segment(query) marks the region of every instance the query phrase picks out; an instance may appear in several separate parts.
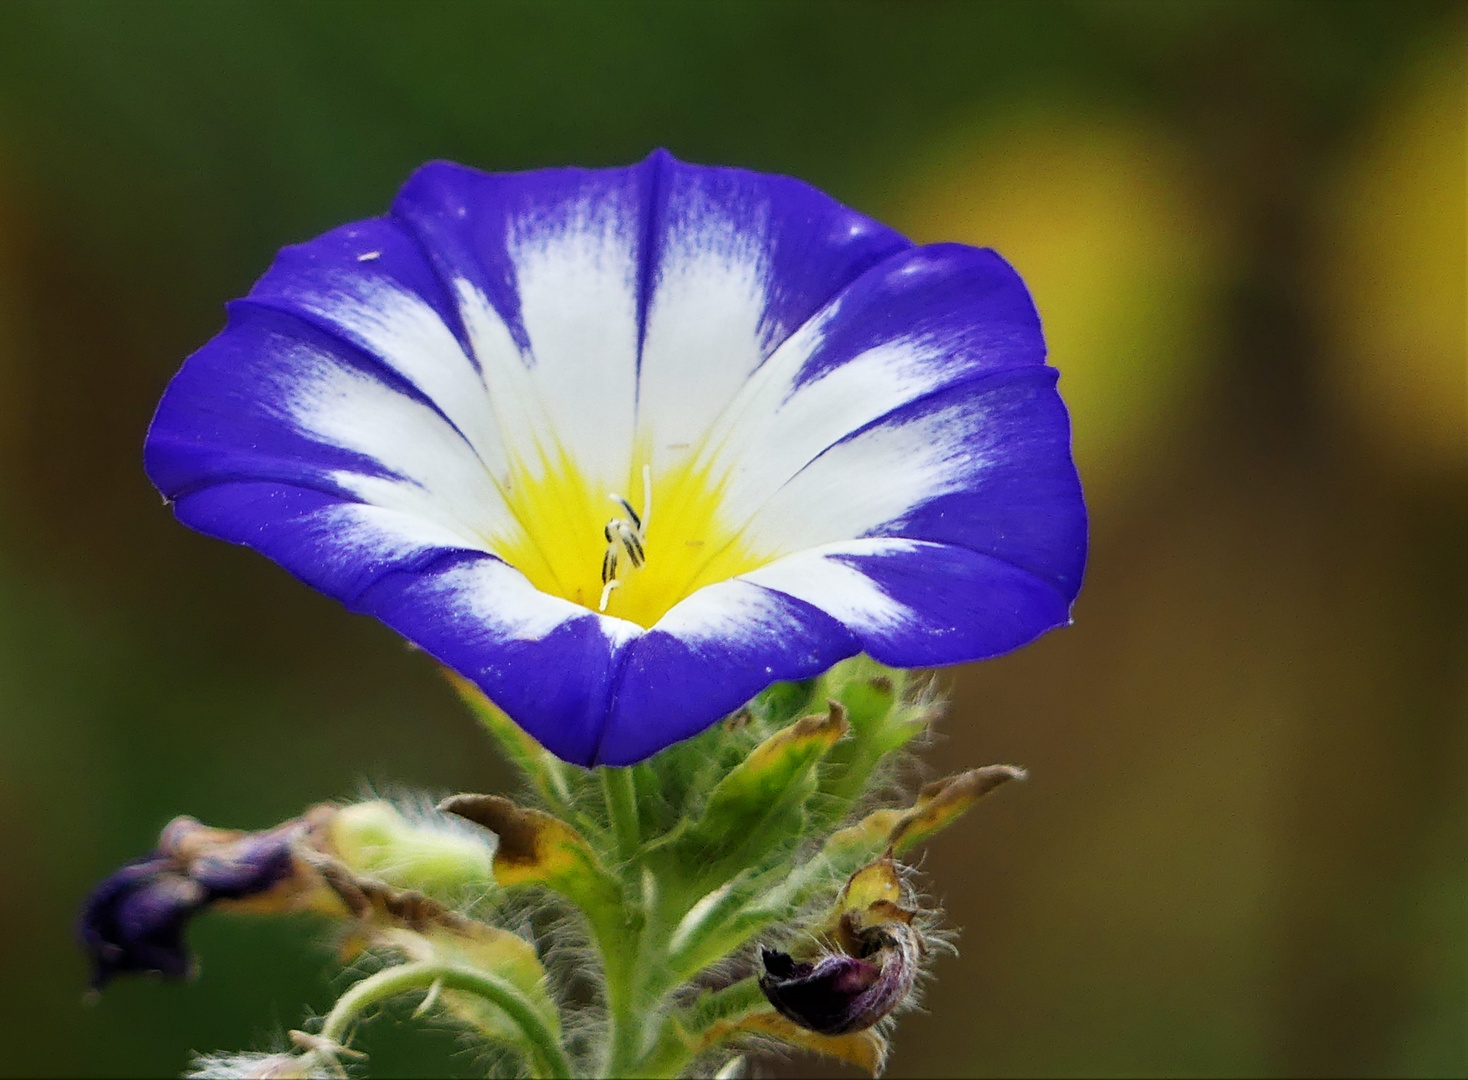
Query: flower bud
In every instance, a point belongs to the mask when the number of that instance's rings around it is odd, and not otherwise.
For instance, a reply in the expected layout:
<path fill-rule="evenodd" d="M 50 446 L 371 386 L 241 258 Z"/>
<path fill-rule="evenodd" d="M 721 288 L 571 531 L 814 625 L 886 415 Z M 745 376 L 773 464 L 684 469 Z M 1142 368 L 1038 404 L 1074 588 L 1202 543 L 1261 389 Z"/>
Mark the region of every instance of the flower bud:
<path fill-rule="evenodd" d="M 92 987 L 100 990 L 115 974 L 145 971 L 181 979 L 190 972 L 192 962 L 182 938 L 186 920 L 204 903 L 208 891 L 177 871 L 167 858 L 152 857 L 127 865 L 103 882 L 92 894 L 84 907 L 78 926 L 79 938 L 93 961 Z"/>

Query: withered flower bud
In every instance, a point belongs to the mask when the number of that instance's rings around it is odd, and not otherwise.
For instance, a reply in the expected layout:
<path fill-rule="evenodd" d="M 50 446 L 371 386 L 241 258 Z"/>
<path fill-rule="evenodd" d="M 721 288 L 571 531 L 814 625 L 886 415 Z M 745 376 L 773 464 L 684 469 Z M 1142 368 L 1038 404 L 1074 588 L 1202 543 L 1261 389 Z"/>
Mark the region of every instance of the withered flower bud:
<path fill-rule="evenodd" d="M 180 979 L 191 973 L 194 963 L 183 936 L 188 920 L 199 911 L 218 901 L 247 901 L 266 895 L 291 879 L 297 867 L 292 848 L 297 837 L 310 826 L 301 818 L 266 832 L 253 834 L 208 828 L 189 818 L 178 818 L 165 827 L 156 849 L 143 859 L 125 865 L 98 886 L 84 904 L 77 925 L 78 939 L 92 961 L 92 987 L 99 990 L 118 974 L 149 972 Z"/>
<path fill-rule="evenodd" d="M 786 1018 L 809 1030 L 832 1036 L 862 1031 L 875 1025 L 905 1001 L 915 985 L 922 948 L 916 932 L 903 921 L 878 924 L 859 933 L 859 955 L 830 954 L 814 962 L 798 962 L 786 953 L 768 949 L 761 950 L 765 971 L 759 985 L 772 1006 Z"/>
<path fill-rule="evenodd" d="M 208 890 L 179 873 L 171 860 L 154 856 L 124 866 L 100 885 L 87 900 L 77 926 L 82 947 L 89 953 L 93 965 L 92 987 L 99 990 L 117 973 L 154 972 L 178 979 L 188 974 L 193 964 L 182 936 L 187 918 L 203 904 Z"/>

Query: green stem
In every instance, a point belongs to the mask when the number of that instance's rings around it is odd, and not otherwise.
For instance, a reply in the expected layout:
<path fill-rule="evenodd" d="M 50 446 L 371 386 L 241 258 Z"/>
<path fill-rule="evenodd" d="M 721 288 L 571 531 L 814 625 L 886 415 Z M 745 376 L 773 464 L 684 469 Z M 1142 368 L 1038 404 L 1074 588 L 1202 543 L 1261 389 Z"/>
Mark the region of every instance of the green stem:
<path fill-rule="evenodd" d="M 426 960 L 390 967 L 356 983 L 337 1001 L 324 1022 L 320 1038 L 344 1046 L 348 1029 L 365 1009 L 405 992 L 432 987 L 436 982 L 446 989 L 475 994 L 502 1010 L 524 1033 L 537 1065 L 536 1076 L 559 1080 L 572 1077 L 571 1067 L 555 1034 L 518 990 L 508 982 L 490 973 Z"/>
<path fill-rule="evenodd" d="M 634 777 L 631 768 L 603 767 L 601 771 L 601 779 L 616 845 L 619 861 L 624 864 L 631 863 L 641 848 L 641 835 Z"/>
<path fill-rule="evenodd" d="M 640 881 L 636 860 L 641 851 L 641 828 L 634 775 L 630 768 L 605 767 L 599 770 L 617 857 L 617 871 L 621 881 L 622 926 L 599 941 L 605 967 L 609 1033 L 609 1056 L 605 1066 L 610 1077 L 637 1076 L 642 1041 L 638 999 L 642 971 L 639 963 L 646 912 L 641 910 Z"/>

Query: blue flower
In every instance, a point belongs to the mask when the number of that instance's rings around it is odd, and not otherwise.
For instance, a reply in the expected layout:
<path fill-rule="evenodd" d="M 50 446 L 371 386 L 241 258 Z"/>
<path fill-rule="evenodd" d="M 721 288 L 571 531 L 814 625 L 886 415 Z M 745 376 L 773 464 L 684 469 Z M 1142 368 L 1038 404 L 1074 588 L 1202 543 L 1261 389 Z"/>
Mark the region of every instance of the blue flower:
<path fill-rule="evenodd" d="M 577 764 L 631 764 L 699 731 L 774 681 L 809 677 L 860 651 L 898 668 L 950 664 L 1004 653 L 1067 621 L 1085 563 L 1086 519 L 1067 424 L 1032 302 L 1020 278 L 995 252 L 948 244 L 920 247 L 795 179 L 680 163 L 662 151 L 630 168 L 491 175 L 441 162 L 413 174 L 386 216 L 347 225 L 283 252 L 246 298 L 231 303 L 227 327 L 186 362 L 165 393 L 146 441 L 147 472 L 188 526 L 259 550 L 309 584 L 384 622 L 469 679 L 552 752 Z"/>

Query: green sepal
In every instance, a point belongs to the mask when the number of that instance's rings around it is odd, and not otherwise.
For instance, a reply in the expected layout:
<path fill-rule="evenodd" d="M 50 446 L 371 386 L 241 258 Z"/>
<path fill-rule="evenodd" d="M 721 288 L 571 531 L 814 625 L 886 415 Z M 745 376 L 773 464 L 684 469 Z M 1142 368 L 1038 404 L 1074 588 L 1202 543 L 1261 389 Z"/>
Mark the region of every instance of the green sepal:
<path fill-rule="evenodd" d="M 877 810 L 851 826 L 831 834 L 816 855 L 786 874 L 781 869 L 756 877 L 729 880 L 694 903 L 675 929 L 670 942 L 668 966 L 682 980 L 743 946 L 756 933 L 782 920 L 822 892 L 843 885 L 849 893 L 852 878 L 886 854 L 901 855 L 949 825 L 980 798 L 1008 780 L 1024 778 L 1024 771 L 1014 766 L 998 765 L 971 770 L 926 786 L 912 808 Z"/>
<path fill-rule="evenodd" d="M 480 895 L 495 883 L 492 871 L 493 847 L 464 829 L 439 828 L 407 818 L 388 801 L 376 800 L 343 807 L 334 814 L 327 829 L 334 855 L 354 873 L 371 875 L 391 886 L 417 890 L 436 896 Z"/>
<path fill-rule="evenodd" d="M 548 1030 L 559 1037 L 561 1029 L 559 1010 L 549 992 L 546 972 L 532 945 L 514 933 L 482 923 L 463 920 L 450 925 L 434 926 L 412 934 L 403 931 L 389 941 L 415 960 L 430 960 L 489 973 L 505 980 L 520 993 Z M 444 1008 L 461 1021 L 471 1026 L 488 1039 L 528 1046 L 524 1030 L 498 1006 L 480 995 L 445 989 L 440 997 Z"/>
<path fill-rule="evenodd" d="M 717 784 L 699 816 L 648 849 L 649 857 L 696 886 L 723 883 L 742 871 L 766 867 L 778 861 L 801 832 L 805 822 L 805 803 L 817 789 L 816 767 L 849 729 L 842 706 L 832 701 L 826 713 L 808 716 L 766 738 Z"/>
<path fill-rule="evenodd" d="M 903 811 L 879 811 L 892 817 L 881 820 L 875 813 L 857 825 L 831 835 L 818 853 L 789 871 L 783 865 L 761 875 L 736 878 L 709 892 L 693 904 L 671 935 L 668 962 L 670 969 L 681 981 L 739 949 L 757 933 L 788 918 L 809 901 L 837 889 L 862 867 L 883 854 L 889 848 L 891 831 Z"/>
<path fill-rule="evenodd" d="M 815 698 L 821 679 L 774 683 L 747 704 L 702 733 L 670 747 L 634 767 L 639 810 L 644 836 L 658 836 L 679 827 L 688 818 L 697 816 L 718 781 L 742 762 L 759 743 L 812 710 L 814 699 L 824 705 L 825 697 Z"/>
<path fill-rule="evenodd" d="M 754 699 L 748 707 L 757 719 L 773 727 L 784 727 L 806 713 L 811 709 L 815 693 L 822 682 L 819 678 L 791 682 L 774 683 Z"/>
<path fill-rule="evenodd" d="M 850 736 L 829 755 L 820 785 L 828 820 L 835 822 L 866 791 L 870 779 L 884 758 L 926 731 L 932 717 L 931 705 L 913 698 L 912 675 L 907 671 L 889 668 L 863 655 L 841 662 L 823 676 L 819 692 L 840 703 L 846 711 L 851 730 Z"/>

